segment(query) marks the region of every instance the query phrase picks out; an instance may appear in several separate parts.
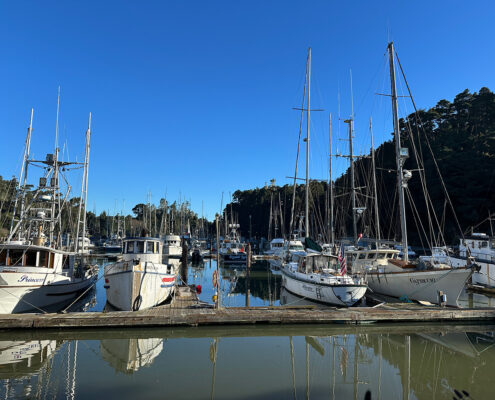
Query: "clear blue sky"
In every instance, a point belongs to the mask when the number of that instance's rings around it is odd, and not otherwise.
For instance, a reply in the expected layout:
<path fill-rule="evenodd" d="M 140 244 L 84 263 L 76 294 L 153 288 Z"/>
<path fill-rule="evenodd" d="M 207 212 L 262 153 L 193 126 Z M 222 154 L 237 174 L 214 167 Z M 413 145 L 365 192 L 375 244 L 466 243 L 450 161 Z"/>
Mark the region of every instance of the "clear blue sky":
<path fill-rule="evenodd" d="M 364 152 L 369 150 L 368 119 L 373 116 L 376 144 L 391 137 L 390 100 L 374 93 L 389 91 L 385 53 L 388 40 L 394 40 L 418 106 L 426 109 L 445 97 L 448 101 L 465 88 L 475 91 L 484 86 L 494 89 L 495 36 L 493 19 L 495 7 L 492 1 L 222 1 L 88 1 L 79 2 L 17 1 L 0 3 L 1 62 L 0 67 L 0 175 L 7 177 L 18 174 L 30 109 L 35 107 L 32 150 L 38 158 L 52 151 L 55 127 L 57 86 L 61 86 L 60 130 L 61 142 L 68 142 L 70 156 L 82 159 L 88 112 L 93 114 L 91 163 L 89 185 L 89 209 L 120 211 L 124 199 L 127 212 L 151 191 L 154 203 L 166 194 L 167 200 L 190 199 L 194 210 L 201 214 L 201 201 L 210 220 L 219 209 L 222 191 L 225 203 L 231 191 L 260 187 L 274 177 L 279 185 L 288 183 L 294 168 L 299 114 L 291 109 L 301 102 L 307 47 L 312 46 L 312 107 L 325 109 L 324 113 L 312 113 L 311 177 L 327 179 L 328 113 L 332 111 L 335 136 L 338 131 L 338 91 L 342 118 L 351 114 L 349 72 L 352 68 L 357 150 Z M 339 174 L 345 165 L 343 160 L 335 163 Z M 79 182 L 74 182 L 74 195 L 79 194 Z M 401 115 L 413 109 L 401 105 Z M 337 141 L 340 151 L 346 150 L 344 142 Z M 340 124 L 341 136 L 346 127 Z"/>

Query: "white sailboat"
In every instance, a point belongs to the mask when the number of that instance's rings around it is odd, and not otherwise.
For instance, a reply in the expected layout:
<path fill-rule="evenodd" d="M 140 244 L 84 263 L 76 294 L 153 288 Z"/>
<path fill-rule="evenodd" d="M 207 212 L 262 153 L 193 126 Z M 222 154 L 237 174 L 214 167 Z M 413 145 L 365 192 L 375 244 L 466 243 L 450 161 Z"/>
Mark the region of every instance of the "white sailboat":
<path fill-rule="evenodd" d="M 367 288 L 364 278 L 347 276 L 345 267 L 341 268 L 339 257 L 315 253 L 291 254 L 287 251 L 286 255 L 292 257 L 288 262 L 282 261 L 282 284 L 289 291 L 302 297 L 328 304 L 340 306 L 351 306 L 357 302 L 365 295 Z M 311 60 L 311 50 L 309 48 L 307 62 L 307 110 L 306 145 L 306 179 L 305 202 L 305 236 L 309 239 L 309 175 L 310 105 L 310 82 Z M 291 241 L 287 241 L 287 250 L 289 249 Z M 299 242 L 303 252 L 302 242 Z"/>
<path fill-rule="evenodd" d="M 138 238 L 125 238 L 123 245 L 124 249 L 122 261 L 106 265 L 104 271 L 106 295 L 108 303 L 119 310 L 136 311 L 149 308 L 163 303 L 171 296 L 175 289 L 175 281 L 177 276 L 178 266 L 171 264 L 162 264 L 162 244 L 159 238 L 142 237 Z"/>
<path fill-rule="evenodd" d="M 403 168 L 404 163 L 408 156 L 408 149 L 401 147 L 395 78 L 394 55 L 394 47 L 392 41 L 388 46 L 390 66 L 391 90 L 397 169 L 397 181 L 399 193 L 399 202 L 403 259 L 386 258 L 387 262 L 382 264 L 381 259 L 372 258 L 367 262 L 368 254 L 362 259 L 362 264 L 365 269 L 369 287 L 374 292 L 398 298 L 427 301 L 433 303 L 438 303 L 440 293 L 445 296 L 446 304 L 456 306 L 458 298 L 472 272 L 471 268 L 464 267 L 455 269 L 443 264 L 432 266 L 427 266 L 422 263 L 410 263 L 408 253 L 408 248 L 404 190 L 407 186 L 407 180 L 411 177 L 411 173 Z M 388 253 L 392 254 L 391 250 L 374 252 L 378 254 Z"/>
<path fill-rule="evenodd" d="M 86 230 L 86 205 L 89 161 L 91 114 L 89 114 L 88 128 L 86 132 L 86 150 L 84 163 L 65 162 L 59 160 L 59 149 L 55 140 L 55 154 L 48 154 L 44 160 L 34 160 L 29 158 L 33 113 L 31 109 L 31 119 L 27 135 L 24 156 L 9 237 L 6 242 L 0 244 L 0 313 L 12 313 L 43 310 L 45 307 L 63 303 L 70 300 L 93 284 L 97 278 L 97 267 L 87 264 L 84 251 L 79 255 L 79 233 L 84 239 Z M 66 193 L 62 196 L 59 181 L 63 171 L 84 167 L 75 244 L 75 249 L 62 248 L 62 237 L 63 231 L 61 217 L 62 209 L 71 189 L 68 184 Z M 39 187 L 28 197 L 27 175 L 29 164 L 43 169 L 43 174 L 39 181 Z M 57 135 L 58 133 L 58 108 L 57 110 Z"/>

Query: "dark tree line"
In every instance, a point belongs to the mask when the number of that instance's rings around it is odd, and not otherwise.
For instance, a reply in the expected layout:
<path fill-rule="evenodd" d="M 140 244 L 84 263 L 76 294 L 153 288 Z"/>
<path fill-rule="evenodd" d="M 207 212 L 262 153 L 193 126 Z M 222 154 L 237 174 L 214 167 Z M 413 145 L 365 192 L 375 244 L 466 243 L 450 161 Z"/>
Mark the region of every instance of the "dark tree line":
<path fill-rule="evenodd" d="M 410 155 L 403 167 L 413 172 L 406 191 L 408 226 L 408 233 L 411 243 L 417 246 L 444 240 L 450 244 L 471 227 L 478 225 L 495 211 L 495 94 L 486 88 L 481 88 L 476 94 L 466 90 L 458 94 L 452 102 L 442 100 L 428 110 L 420 110 L 400 120 L 401 146 L 409 149 Z M 226 206 L 227 215 L 233 214 L 240 224 L 243 236 L 249 236 L 250 222 L 252 236 L 268 237 L 271 197 L 281 199 L 284 224 L 284 236 L 288 237 L 293 186 L 285 185 L 233 192 L 233 203 Z M 381 237 L 398 240 L 401 236 L 398 213 L 395 143 L 392 135 L 391 140 L 383 143 L 375 151 L 378 203 Z M 358 231 L 371 238 L 377 234 L 372 188 L 371 158 L 361 158 L 355 163 L 358 192 L 358 205 L 366 210 L 358 219 Z M 335 231 L 337 237 L 352 236 L 352 212 L 350 198 L 350 171 L 348 170 L 335 181 Z M 328 240 L 328 183 L 311 181 L 310 231 L 316 239 L 320 234 L 323 240 Z M 297 185 L 295 207 L 296 214 L 301 213 L 304 207 L 304 189 L 302 185 Z M 481 224 L 478 229 L 490 233 L 490 224 Z M 427 187 L 426 198 L 422 186 Z"/>

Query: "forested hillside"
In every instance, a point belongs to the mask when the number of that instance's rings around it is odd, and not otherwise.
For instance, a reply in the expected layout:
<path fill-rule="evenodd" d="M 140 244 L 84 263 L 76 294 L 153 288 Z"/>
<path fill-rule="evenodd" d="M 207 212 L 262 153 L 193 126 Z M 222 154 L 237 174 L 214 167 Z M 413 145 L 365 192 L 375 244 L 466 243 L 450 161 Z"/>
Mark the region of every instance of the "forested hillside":
<path fill-rule="evenodd" d="M 428 242 L 430 237 L 438 240 L 444 233 L 447 243 L 451 243 L 464 231 L 486 220 L 490 211 L 495 213 L 495 94 L 486 88 L 481 88 L 478 93 L 470 93 L 467 89 L 457 95 L 453 101 L 442 100 L 429 110 L 420 110 L 400 120 L 402 147 L 409 148 L 410 156 L 404 167 L 413 173 L 406 192 L 409 235 L 412 243 L 418 245 Z M 240 224 L 244 235 L 249 235 L 250 220 L 253 235 L 268 237 L 270 203 L 274 204 L 272 212 L 282 214 L 286 236 L 288 231 L 292 198 L 292 187 L 287 185 L 234 192 L 232 204 L 226 207 L 227 213 L 233 212 Z M 397 202 L 395 144 L 391 133 L 391 139 L 376 148 L 377 186 L 381 238 L 400 239 L 400 233 Z M 373 212 L 371 158 L 361 158 L 356 163 L 356 186 L 360 187 L 358 198 L 358 206 L 366 208 L 358 222 L 358 231 L 366 236 L 376 236 L 376 223 Z M 335 229 L 337 237 L 352 236 L 352 217 L 350 205 L 350 174 L 348 170 L 335 181 Z M 310 229 L 314 238 L 320 235 L 325 239 L 328 231 L 327 219 L 328 185 L 324 182 L 311 181 Z M 304 199 L 303 186 L 297 186 L 295 212 L 302 213 Z M 426 201 L 422 188 L 421 175 L 431 201 Z M 489 232 L 489 224 L 482 224 L 479 229 Z M 461 231 L 458 226 L 452 208 L 457 216 Z"/>

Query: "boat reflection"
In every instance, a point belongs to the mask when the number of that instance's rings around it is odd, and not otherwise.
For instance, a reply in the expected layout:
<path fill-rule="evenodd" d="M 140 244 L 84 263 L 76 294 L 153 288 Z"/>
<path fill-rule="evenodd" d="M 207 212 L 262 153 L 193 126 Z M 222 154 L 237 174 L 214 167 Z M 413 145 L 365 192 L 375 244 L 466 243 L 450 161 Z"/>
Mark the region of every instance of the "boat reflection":
<path fill-rule="evenodd" d="M 121 398 L 135 394 L 130 387 L 146 387 L 148 398 L 160 398 L 166 389 L 169 398 L 298 398 L 363 399 L 368 390 L 374 399 L 453 399 L 456 390 L 468 392 L 473 399 L 492 398 L 491 384 L 495 365 L 495 326 L 416 325 L 380 324 L 361 326 L 342 324 L 318 325 L 308 325 L 208 327 L 202 328 L 180 327 L 118 330 L 114 329 L 0 332 L 0 369 L 1 373 L 0 398 L 34 397 L 47 398 L 61 397 L 74 398 L 75 389 L 83 399 L 98 393 L 110 393 Z M 291 294 L 282 292 L 282 300 L 290 303 L 294 300 Z M 150 383 L 156 382 L 157 374 L 161 377 L 158 386 Z M 165 340 L 167 344 L 167 354 L 163 354 Z M 8 340 L 15 334 L 17 341 Z M 113 370 L 121 373 L 104 373 Z"/>
<path fill-rule="evenodd" d="M 8 379 L 13 378 L 18 379 L 28 377 L 39 372 L 42 367 L 52 358 L 62 343 L 61 341 L 53 340 L 8 341 L 4 340 L 0 342 L 0 379 Z"/>
<path fill-rule="evenodd" d="M 103 358 L 117 371 L 127 374 L 131 374 L 146 366 L 150 366 L 155 358 L 163 351 L 163 339 L 159 338 L 148 338 L 144 339 L 136 338 L 129 338 L 127 339 L 104 339 L 100 341 L 100 351 Z"/>

